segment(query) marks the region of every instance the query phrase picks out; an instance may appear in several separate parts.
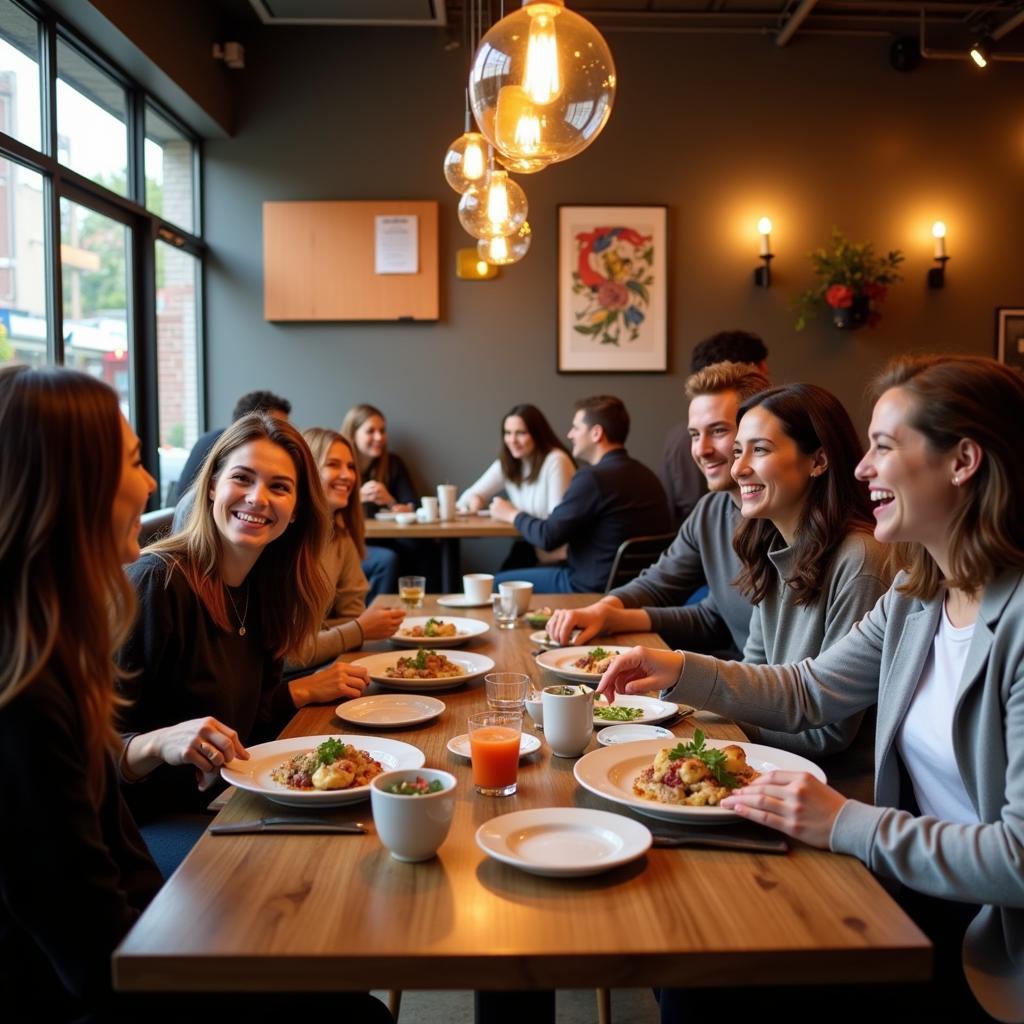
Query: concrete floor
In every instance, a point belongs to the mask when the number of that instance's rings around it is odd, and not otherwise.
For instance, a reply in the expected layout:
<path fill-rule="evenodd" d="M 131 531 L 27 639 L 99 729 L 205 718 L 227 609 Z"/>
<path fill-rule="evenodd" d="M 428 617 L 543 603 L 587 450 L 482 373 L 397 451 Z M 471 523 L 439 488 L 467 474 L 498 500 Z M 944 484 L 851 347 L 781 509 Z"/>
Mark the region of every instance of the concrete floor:
<path fill-rule="evenodd" d="M 412 990 L 403 992 L 398 1024 L 473 1024 L 473 994 L 469 991 L 425 991 Z M 657 1005 L 650 989 L 628 989 L 612 991 L 612 1021 L 616 1024 L 658 1024 Z M 557 992 L 556 1006 L 557 1024 L 597 1024 L 597 1004 L 595 990 L 561 990 Z M 374 995 L 384 1000 L 386 994 L 375 990 Z"/>

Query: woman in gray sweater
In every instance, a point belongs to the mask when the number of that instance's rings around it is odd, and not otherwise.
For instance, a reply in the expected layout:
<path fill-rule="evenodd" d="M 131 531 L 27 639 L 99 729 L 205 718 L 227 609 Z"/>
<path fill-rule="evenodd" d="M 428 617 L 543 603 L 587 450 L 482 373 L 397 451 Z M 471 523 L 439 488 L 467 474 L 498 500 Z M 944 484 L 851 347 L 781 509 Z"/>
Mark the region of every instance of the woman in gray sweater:
<path fill-rule="evenodd" d="M 874 805 L 850 799 L 803 773 L 769 772 L 722 803 L 745 818 L 778 829 L 815 846 L 858 857 L 874 871 L 905 889 L 900 899 L 936 945 L 935 983 L 914 995 L 917 1015 L 968 1021 L 984 1013 L 1003 1021 L 1024 1021 L 1024 668 L 1024 519 L 1014 501 L 1024 470 L 1024 378 L 1008 367 L 980 357 L 936 356 L 897 360 L 881 378 L 870 429 L 871 448 L 856 471 L 875 503 L 875 539 L 901 545 L 908 567 L 870 613 L 838 643 L 816 658 L 789 665 L 757 666 L 696 655 L 636 648 L 616 659 L 600 683 L 601 691 L 640 692 L 671 686 L 690 703 L 790 733 L 840 720 L 878 701 Z"/>

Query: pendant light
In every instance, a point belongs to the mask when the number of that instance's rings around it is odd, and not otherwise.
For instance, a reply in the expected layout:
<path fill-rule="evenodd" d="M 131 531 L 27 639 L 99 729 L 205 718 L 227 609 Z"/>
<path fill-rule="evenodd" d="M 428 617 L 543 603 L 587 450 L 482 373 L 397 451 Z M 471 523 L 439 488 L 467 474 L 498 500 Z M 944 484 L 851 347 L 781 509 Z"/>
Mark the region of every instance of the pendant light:
<path fill-rule="evenodd" d="M 520 229 L 510 236 L 498 236 L 494 238 L 480 240 L 477 244 L 477 251 L 480 257 L 492 266 L 498 266 L 509 265 L 517 262 L 525 256 L 529 250 L 532 239 L 532 233 L 529 223 L 524 221 Z"/>
<path fill-rule="evenodd" d="M 476 239 L 489 239 L 501 236 L 508 236 L 519 230 L 528 215 L 528 203 L 522 188 L 513 180 L 509 178 L 507 171 L 495 169 L 492 164 L 485 183 L 480 187 L 470 187 L 463 195 L 458 207 L 459 220 L 465 230 Z"/>
<path fill-rule="evenodd" d="M 467 92 L 464 133 L 449 146 L 444 158 L 443 169 L 446 181 L 457 193 L 464 194 L 468 188 L 483 185 L 488 169 L 487 151 L 489 145 L 481 134 L 472 130 L 471 118 Z"/>
<path fill-rule="evenodd" d="M 469 98 L 479 130 L 496 149 L 504 166 L 527 174 L 578 154 L 597 138 L 610 116 L 616 89 L 616 74 L 609 46 L 594 26 L 581 16 L 565 8 L 564 0 L 525 0 L 521 9 L 501 19 L 484 35 L 474 57 L 469 80 Z"/>

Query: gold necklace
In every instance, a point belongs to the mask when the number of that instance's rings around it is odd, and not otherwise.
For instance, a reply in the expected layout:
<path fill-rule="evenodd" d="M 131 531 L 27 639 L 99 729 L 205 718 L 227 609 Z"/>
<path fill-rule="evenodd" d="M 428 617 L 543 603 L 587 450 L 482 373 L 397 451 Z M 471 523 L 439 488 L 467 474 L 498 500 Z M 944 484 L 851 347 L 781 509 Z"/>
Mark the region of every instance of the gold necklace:
<path fill-rule="evenodd" d="M 241 638 L 246 635 L 246 629 L 245 624 L 248 612 L 250 591 L 247 583 L 246 588 L 246 594 L 244 611 L 240 617 L 229 587 L 225 583 L 225 592 L 226 592 L 236 617 L 239 623 L 238 634 Z"/>

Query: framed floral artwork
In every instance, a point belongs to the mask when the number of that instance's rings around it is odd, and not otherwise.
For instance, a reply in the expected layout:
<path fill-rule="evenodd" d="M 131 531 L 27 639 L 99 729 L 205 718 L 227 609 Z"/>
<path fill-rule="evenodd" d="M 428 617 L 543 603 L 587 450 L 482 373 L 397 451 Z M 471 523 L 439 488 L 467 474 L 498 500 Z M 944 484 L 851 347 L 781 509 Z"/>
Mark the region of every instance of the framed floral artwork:
<path fill-rule="evenodd" d="M 666 268 L 667 206 L 576 206 L 559 206 L 558 326 L 558 372 L 667 372 Z"/>
<path fill-rule="evenodd" d="M 1024 309 L 1020 308 L 999 307 L 996 311 L 997 330 L 996 335 L 996 357 L 999 361 L 1024 372 Z"/>

